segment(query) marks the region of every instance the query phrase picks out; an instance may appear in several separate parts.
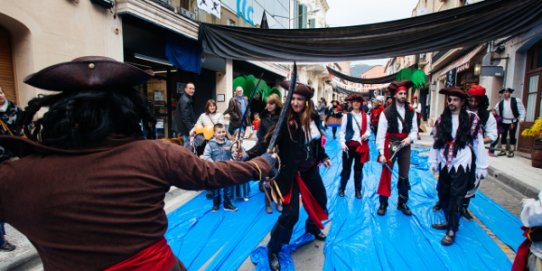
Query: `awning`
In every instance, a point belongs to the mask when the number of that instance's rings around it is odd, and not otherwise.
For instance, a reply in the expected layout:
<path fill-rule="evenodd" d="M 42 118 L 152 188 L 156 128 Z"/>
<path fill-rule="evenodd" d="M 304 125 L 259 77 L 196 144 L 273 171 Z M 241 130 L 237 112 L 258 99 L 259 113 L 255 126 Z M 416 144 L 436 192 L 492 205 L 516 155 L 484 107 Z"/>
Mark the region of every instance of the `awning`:
<path fill-rule="evenodd" d="M 440 74 L 439 75 L 439 80 L 443 80 L 446 76 L 447 72 L 455 68 L 457 73 L 461 72 L 470 68 L 471 62 L 471 61 L 475 56 L 479 54 L 481 50 L 485 48 L 486 46 L 487 45 L 483 44 L 476 47 L 476 48 L 472 50 L 468 53 L 456 60 L 441 70 Z"/>
<path fill-rule="evenodd" d="M 343 27 L 304 29 L 265 29 L 229 26 L 203 23 L 200 25 L 199 38 L 205 51 L 229 59 L 290 62 L 295 60 L 299 62 L 326 62 L 384 58 L 473 46 L 498 38 L 520 34 L 542 23 L 542 0 L 493 0 L 479 2 L 461 7 L 406 19 L 373 24 Z"/>

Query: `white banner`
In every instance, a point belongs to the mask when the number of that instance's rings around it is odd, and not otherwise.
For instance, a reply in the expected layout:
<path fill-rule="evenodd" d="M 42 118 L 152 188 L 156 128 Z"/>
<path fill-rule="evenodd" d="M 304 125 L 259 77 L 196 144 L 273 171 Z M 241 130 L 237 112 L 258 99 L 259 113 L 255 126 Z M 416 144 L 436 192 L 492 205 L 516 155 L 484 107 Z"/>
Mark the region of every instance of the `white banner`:
<path fill-rule="evenodd" d="M 208 13 L 213 15 L 218 18 L 220 18 L 221 10 L 221 4 L 220 0 L 197 0 L 197 7 L 202 10 Z"/>

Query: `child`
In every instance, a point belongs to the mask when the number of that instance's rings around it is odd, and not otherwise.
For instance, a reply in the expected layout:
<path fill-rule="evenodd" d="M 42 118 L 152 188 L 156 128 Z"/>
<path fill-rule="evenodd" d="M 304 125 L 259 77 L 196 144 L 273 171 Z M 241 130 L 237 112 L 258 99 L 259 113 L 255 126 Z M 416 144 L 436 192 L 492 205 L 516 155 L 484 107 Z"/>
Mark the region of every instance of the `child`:
<path fill-rule="evenodd" d="M 260 119 L 260 115 L 257 113 L 254 114 L 254 119 L 252 123 L 253 127 L 252 126 L 253 131 L 257 132 L 259 128 L 261 120 Z"/>
<path fill-rule="evenodd" d="M 227 132 L 224 124 L 218 123 L 213 126 L 214 134 L 213 138 L 209 141 L 205 147 L 202 159 L 215 162 L 218 161 L 229 160 L 232 158 L 231 151 L 232 142 L 226 137 Z M 231 197 L 232 197 L 232 187 L 226 187 L 224 188 L 215 189 L 214 191 L 212 212 L 218 211 L 220 205 L 221 199 L 221 190 L 223 190 L 224 198 L 224 210 L 234 212 L 239 209 L 233 205 Z"/>

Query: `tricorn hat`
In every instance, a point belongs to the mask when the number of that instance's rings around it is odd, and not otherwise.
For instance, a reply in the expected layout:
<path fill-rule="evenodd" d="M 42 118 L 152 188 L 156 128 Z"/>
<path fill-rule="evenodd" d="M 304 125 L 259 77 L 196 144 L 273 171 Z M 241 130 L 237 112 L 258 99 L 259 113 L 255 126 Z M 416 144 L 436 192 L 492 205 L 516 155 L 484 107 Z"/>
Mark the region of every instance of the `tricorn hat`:
<path fill-rule="evenodd" d="M 408 90 L 411 86 L 412 88 L 413 84 L 411 80 L 403 80 L 399 81 L 394 81 L 389 84 L 388 89 L 390 93 L 392 96 L 396 94 L 399 91 L 404 90 Z"/>
<path fill-rule="evenodd" d="M 514 89 L 508 88 L 504 88 L 500 90 L 499 93 L 505 93 L 503 92 L 507 91 L 511 93 L 515 92 L 514 91 Z"/>
<path fill-rule="evenodd" d="M 357 101 L 358 102 L 362 102 L 364 100 L 362 95 L 358 93 L 352 93 L 348 95 L 345 100 L 349 102 Z"/>
<path fill-rule="evenodd" d="M 467 91 L 468 95 L 471 96 L 484 96 L 486 92 L 485 88 L 479 85 L 475 84 L 473 84 Z"/>
<path fill-rule="evenodd" d="M 23 81 L 30 85 L 41 89 L 59 91 L 105 90 L 111 90 L 133 86 L 147 81 L 152 75 L 134 66 L 106 57 L 100 56 L 86 56 L 77 58 L 69 62 L 64 62 L 47 67 L 37 72 L 26 77 Z"/>
<path fill-rule="evenodd" d="M 312 98 L 314 94 L 314 89 L 310 86 L 296 81 L 296 85 L 294 90 L 294 94 L 302 95 L 308 99 Z M 290 80 L 285 80 L 287 81 L 282 81 L 280 84 L 281 87 L 287 90 L 289 89 L 290 85 Z"/>
<path fill-rule="evenodd" d="M 467 93 L 460 88 L 456 86 L 454 86 L 450 87 L 444 88 L 439 91 L 440 94 L 443 94 L 449 96 L 454 96 L 459 97 L 463 99 L 466 99 L 468 95 L 467 94 Z"/>

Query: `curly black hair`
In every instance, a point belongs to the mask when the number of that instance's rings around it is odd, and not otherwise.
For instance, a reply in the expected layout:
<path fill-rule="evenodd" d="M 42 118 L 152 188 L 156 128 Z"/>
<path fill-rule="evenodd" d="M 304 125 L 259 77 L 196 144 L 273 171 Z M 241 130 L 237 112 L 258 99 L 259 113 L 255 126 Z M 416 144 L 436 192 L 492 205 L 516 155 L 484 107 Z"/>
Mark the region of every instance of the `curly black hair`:
<path fill-rule="evenodd" d="M 461 110 L 459 116 L 459 125 L 457 129 L 456 135 L 454 143 L 454 151 L 453 156 L 456 157 L 458 150 L 465 148 L 467 144 L 472 142 L 473 138 L 472 129 L 471 131 L 474 114 L 469 114 L 466 110 L 465 105 Z M 436 149 L 440 149 L 445 146 L 449 142 L 454 140 L 451 135 L 452 125 L 452 113 L 447 106 L 441 115 L 439 120 L 436 125 L 436 136 L 435 141 L 433 147 Z"/>
<path fill-rule="evenodd" d="M 37 97 L 29 101 L 21 119 L 25 135 L 30 139 L 40 142 L 45 145 L 53 147 L 69 148 L 78 147 L 105 140 L 108 136 L 142 136 L 141 124 L 151 132 L 156 122 L 153 116 L 147 107 L 144 98 L 134 89 L 128 88 L 113 91 L 109 90 L 65 91 L 58 94 Z M 39 119 L 33 122 L 34 114 L 43 107 L 48 107 L 48 111 Z"/>

